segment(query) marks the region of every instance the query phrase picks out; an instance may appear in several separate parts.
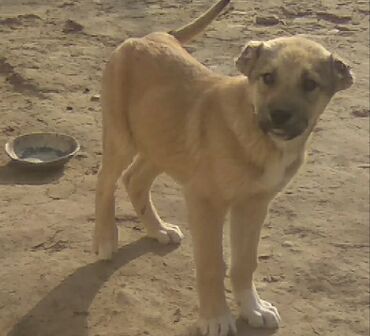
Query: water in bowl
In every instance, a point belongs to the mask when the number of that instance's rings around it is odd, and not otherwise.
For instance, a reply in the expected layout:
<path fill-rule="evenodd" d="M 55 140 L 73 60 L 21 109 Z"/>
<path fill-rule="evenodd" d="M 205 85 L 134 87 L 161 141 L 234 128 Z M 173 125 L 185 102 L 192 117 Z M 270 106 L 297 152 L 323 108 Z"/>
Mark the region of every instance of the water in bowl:
<path fill-rule="evenodd" d="M 59 158 L 65 154 L 61 151 L 53 148 L 47 147 L 37 147 L 35 148 L 28 148 L 22 153 L 21 158 L 24 160 L 34 163 L 48 162 L 53 161 Z"/>

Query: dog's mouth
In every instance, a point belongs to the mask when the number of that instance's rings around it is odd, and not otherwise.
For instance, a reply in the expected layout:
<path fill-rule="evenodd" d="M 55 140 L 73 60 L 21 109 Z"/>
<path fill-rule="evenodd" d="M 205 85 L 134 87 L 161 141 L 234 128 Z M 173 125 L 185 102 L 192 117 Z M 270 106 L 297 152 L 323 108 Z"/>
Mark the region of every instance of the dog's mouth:
<path fill-rule="evenodd" d="M 291 132 L 293 131 L 287 132 L 286 130 L 280 129 L 272 129 L 266 133 L 268 133 L 268 134 L 274 138 L 277 138 L 281 140 L 288 141 L 292 140 L 296 138 L 304 132 L 299 131 Z"/>
<path fill-rule="evenodd" d="M 298 127 L 293 127 L 275 128 L 269 123 L 264 122 L 260 122 L 260 127 L 264 133 L 271 137 L 274 140 L 286 141 L 290 141 L 298 137 L 304 133 L 307 127 L 307 123 L 301 123 L 303 124 Z"/>

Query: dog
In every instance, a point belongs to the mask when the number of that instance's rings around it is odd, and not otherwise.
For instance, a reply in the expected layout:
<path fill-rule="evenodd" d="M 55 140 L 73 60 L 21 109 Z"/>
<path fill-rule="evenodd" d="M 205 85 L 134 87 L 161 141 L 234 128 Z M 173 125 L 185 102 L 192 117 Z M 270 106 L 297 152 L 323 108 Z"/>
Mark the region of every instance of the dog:
<path fill-rule="evenodd" d="M 253 275 L 257 267 L 257 251 L 261 229 L 271 201 L 289 182 L 303 164 L 307 145 L 314 127 L 334 94 L 351 86 L 355 80 L 349 65 L 317 43 L 302 37 L 282 37 L 267 41 L 252 41 L 246 44 L 235 61 L 239 76 L 226 76 L 213 72 L 195 59 L 182 46 L 204 30 L 230 1 L 220 0 L 204 14 L 186 26 L 168 33 L 156 32 L 141 38 L 129 38 L 114 50 L 105 68 L 102 83 L 103 155 L 96 188 L 96 219 L 93 248 L 101 259 L 110 259 L 117 249 L 118 233 L 115 223 L 115 203 L 114 192 L 117 181 L 121 175 L 131 201 L 149 236 L 163 243 L 179 243 L 184 236 L 179 228 L 160 219 L 150 198 L 150 189 L 155 177 L 165 172 L 182 186 L 187 207 L 189 226 L 193 241 L 197 289 L 199 300 L 199 324 L 202 335 L 221 336 L 236 332 L 235 322 L 227 306 L 224 288 L 225 266 L 222 246 L 224 218 L 230 211 L 231 259 L 230 274 L 234 295 L 240 309 L 240 315 L 253 327 L 278 328 L 280 321 L 278 310 L 271 304 L 260 298 L 253 283 Z"/>

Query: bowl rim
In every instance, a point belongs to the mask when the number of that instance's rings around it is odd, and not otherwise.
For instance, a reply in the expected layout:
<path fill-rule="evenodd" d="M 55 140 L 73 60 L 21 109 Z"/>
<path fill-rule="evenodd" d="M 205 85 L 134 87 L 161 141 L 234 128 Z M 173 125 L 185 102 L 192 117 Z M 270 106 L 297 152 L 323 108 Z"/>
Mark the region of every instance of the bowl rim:
<path fill-rule="evenodd" d="M 25 133 L 11 138 L 5 143 L 4 148 L 7 155 L 14 161 L 20 162 L 29 165 L 37 166 L 41 166 L 59 162 L 70 158 L 74 156 L 80 149 L 80 144 L 76 138 L 72 136 L 65 133 L 53 132 L 33 132 L 29 133 Z M 46 161 L 38 162 L 34 162 L 23 159 L 17 156 L 14 150 L 14 144 L 15 140 L 27 136 L 34 136 L 32 135 L 39 136 L 45 135 L 48 136 L 60 136 L 68 138 L 72 140 L 75 146 L 74 150 L 71 152 L 57 158 Z"/>

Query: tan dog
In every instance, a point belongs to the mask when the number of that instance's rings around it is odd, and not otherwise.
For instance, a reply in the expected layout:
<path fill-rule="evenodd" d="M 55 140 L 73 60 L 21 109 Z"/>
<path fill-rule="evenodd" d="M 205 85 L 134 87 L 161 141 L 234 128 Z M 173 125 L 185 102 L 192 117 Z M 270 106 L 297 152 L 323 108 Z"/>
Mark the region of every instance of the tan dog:
<path fill-rule="evenodd" d="M 242 316 L 254 327 L 277 328 L 280 318 L 276 308 L 269 303 L 260 299 L 253 283 L 253 274 L 257 266 L 257 250 L 261 228 L 271 200 L 292 178 L 304 161 L 306 143 L 319 117 L 334 94 L 352 85 L 353 77 L 348 66 L 317 43 L 300 37 L 280 38 L 265 42 L 249 42 L 235 62 L 242 75 L 233 77 L 216 74 L 201 64 L 185 51 L 181 45 L 189 40 L 207 26 L 229 1 L 221 0 L 202 16 L 186 27 L 169 33 L 154 33 L 139 39 L 128 39 L 114 51 L 104 73 L 102 93 L 103 115 L 103 161 L 98 177 L 96 197 L 96 220 L 94 249 L 101 259 L 109 259 L 117 248 L 118 236 L 114 218 L 114 192 L 117 180 L 124 170 L 124 180 L 131 201 L 149 236 L 165 243 L 179 243 L 183 236 L 178 227 L 164 222 L 158 216 L 150 198 L 150 188 L 154 179 L 162 172 L 167 173 L 183 186 L 189 217 L 189 225 L 193 240 L 200 308 L 200 327 L 203 335 L 222 336 L 235 331 L 235 325 L 227 305 L 224 290 L 225 269 L 222 246 L 223 226 L 226 213 L 231 210 L 231 231 L 232 263 L 230 273 L 235 296 Z"/>

